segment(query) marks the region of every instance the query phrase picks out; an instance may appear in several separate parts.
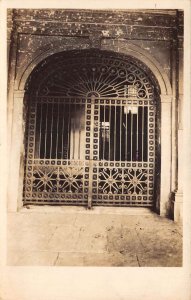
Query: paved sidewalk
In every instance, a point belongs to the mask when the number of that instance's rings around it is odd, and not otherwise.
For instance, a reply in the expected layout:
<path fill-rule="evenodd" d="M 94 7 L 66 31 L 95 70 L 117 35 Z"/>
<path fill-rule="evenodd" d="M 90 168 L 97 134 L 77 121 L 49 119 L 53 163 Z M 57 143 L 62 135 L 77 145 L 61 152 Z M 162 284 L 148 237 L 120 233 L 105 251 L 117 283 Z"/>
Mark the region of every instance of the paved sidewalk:
<path fill-rule="evenodd" d="M 174 267 L 182 266 L 182 231 L 181 226 L 176 224 L 172 221 L 161 217 L 145 208 L 107 208 L 97 207 L 92 210 L 88 210 L 78 207 L 39 207 L 31 206 L 28 208 L 23 208 L 19 213 L 8 213 L 8 243 L 7 264 L 21 266 L 25 265 L 50 266 L 116 266 L 155 267 L 159 266 Z"/>

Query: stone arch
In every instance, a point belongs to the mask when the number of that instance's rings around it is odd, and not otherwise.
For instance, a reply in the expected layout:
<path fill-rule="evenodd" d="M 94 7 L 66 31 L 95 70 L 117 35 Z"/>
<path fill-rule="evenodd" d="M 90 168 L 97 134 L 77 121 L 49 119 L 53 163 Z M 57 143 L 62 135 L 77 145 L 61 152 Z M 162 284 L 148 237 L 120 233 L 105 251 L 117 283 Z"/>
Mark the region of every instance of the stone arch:
<path fill-rule="evenodd" d="M 113 72 L 115 68 L 124 68 L 129 71 L 132 66 L 133 70 L 132 72 L 139 75 L 135 75 L 139 79 L 148 76 L 150 82 L 155 89 L 158 96 L 162 93 L 157 79 L 146 65 L 141 62 L 140 60 L 128 55 L 106 50 L 90 49 L 84 50 L 72 50 L 59 52 L 49 56 L 49 57 L 38 64 L 29 76 L 25 85 L 25 92 L 35 95 L 39 95 L 39 91 L 42 87 L 47 88 L 48 85 L 51 92 L 54 80 L 61 80 L 60 85 L 63 93 L 63 88 L 67 96 L 73 95 L 75 91 L 68 93 L 69 86 L 72 90 L 75 85 L 83 85 L 83 80 L 92 74 L 86 74 L 86 68 L 84 69 L 85 64 L 88 66 L 92 64 L 98 66 L 103 64 L 104 68 L 105 80 L 103 76 L 100 79 L 103 85 L 108 85 L 107 90 L 110 89 L 110 94 L 104 93 L 100 91 L 102 97 L 109 95 L 123 96 L 123 91 L 118 86 L 119 82 L 115 87 L 116 82 L 113 82 Z M 94 85 L 94 92 L 96 88 L 96 80 L 94 83 L 94 78 L 99 71 L 99 66 L 98 71 L 94 70 L 94 77 L 92 78 Z M 92 89 L 92 84 L 84 83 L 84 89 Z M 79 80 L 78 76 L 82 72 L 87 75 Z M 59 74 L 63 69 L 65 65 L 67 71 L 60 76 Z M 117 78 L 120 80 L 124 81 L 124 76 L 119 76 L 123 79 Z M 69 68 L 74 71 L 69 75 Z M 142 70 L 142 74 L 140 78 L 140 70 Z M 61 93 L 58 90 L 58 86 L 56 93 Z M 72 86 L 69 85 L 72 82 Z"/>
<path fill-rule="evenodd" d="M 155 57 L 154 57 L 147 51 L 138 46 L 133 44 L 134 43 L 127 43 L 127 42 L 123 40 L 124 41 L 114 41 L 114 44 L 112 50 L 115 52 L 123 53 L 124 54 L 129 55 L 139 60 L 145 64 L 155 76 L 157 80 L 160 87 L 161 93 L 163 95 L 171 95 L 172 93 L 171 85 L 168 77 L 166 73 L 163 69 L 162 67 Z M 105 50 L 110 49 L 110 45 L 106 45 L 108 44 L 106 43 L 103 48 Z"/>
<path fill-rule="evenodd" d="M 171 95 L 172 93 L 171 85 L 168 77 L 158 61 L 147 51 L 137 46 L 127 42 L 123 40 L 124 41 L 113 41 L 114 43 L 112 47 L 112 52 L 120 53 L 123 54 L 134 57 L 146 65 L 154 75 L 158 82 L 161 91 L 161 95 Z M 64 43 L 64 45 L 56 44 L 51 44 L 46 46 L 47 51 L 46 49 L 40 54 L 35 56 L 33 60 L 28 64 L 28 66 L 22 69 L 15 82 L 15 90 L 24 90 L 27 79 L 38 64 L 51 55 L 61 52 L 66 51 L 71 49 L 71 47 L 67 47 Z M 100 49 L 101 50 L 107 50 L 111 51 L 111 45 L 104 42 Z M 77 50 L 92 49 L 85 44 L 82 44 L 81 49 L 78 48 Z M 76 50 L 73 46 L 72 50 Z"/>

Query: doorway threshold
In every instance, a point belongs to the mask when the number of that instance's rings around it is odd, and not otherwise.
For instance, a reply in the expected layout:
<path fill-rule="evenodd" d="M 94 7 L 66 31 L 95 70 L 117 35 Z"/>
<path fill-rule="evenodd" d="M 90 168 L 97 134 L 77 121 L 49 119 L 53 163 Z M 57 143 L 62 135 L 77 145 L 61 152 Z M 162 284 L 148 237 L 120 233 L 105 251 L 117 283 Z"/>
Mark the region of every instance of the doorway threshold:
<path fill-rule="evenodd" d="M 116 207 L 96 206 L 90 209 L 86 207 L 78 206 L 57 206 L 45 205 L 41 206 L 35 205 L 28 205 L 23 207 L 19 210 L 19 213 L 34 213 L 32 212 L 39 213 L 58 213 L 71 214 L 75 213 L 84 214 L 104 214 L 125 215 L 148 215 L 155 214 L 150 207 Z"/>

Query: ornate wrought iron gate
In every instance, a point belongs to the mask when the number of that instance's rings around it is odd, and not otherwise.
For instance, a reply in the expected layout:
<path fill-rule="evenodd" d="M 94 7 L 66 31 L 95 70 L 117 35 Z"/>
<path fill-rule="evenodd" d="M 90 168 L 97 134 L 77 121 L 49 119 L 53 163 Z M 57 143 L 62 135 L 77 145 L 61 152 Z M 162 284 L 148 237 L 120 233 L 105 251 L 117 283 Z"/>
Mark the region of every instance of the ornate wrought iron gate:
<path fill-rule="evenodd" d="M 153 86 L 145 73 L 132 63 L 126 63 L 115 60 L 110 61 L 104 61 L 99 58 L 93 61 L 86 57 L 86 61 L 75 65 L 75 70 L 72 76 L 60 71 L 50 77 L 42 84 L 37 94 L 30 99 L 28 121 L 24 191 L 24 203 L 86 205 L 90 207 L 94 205 L 131 206 L 151 206 L 153 202 L 154 172 L 155 160 L 155 103 Z"/>

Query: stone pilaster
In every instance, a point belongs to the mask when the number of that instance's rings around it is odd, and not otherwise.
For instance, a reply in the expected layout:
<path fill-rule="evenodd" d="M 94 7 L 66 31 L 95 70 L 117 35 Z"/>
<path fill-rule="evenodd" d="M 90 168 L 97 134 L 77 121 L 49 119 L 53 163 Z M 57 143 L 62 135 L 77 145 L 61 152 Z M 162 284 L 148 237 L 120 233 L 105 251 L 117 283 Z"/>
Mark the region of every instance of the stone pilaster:
<path fill-rule="evenodd" d="M 8 131 L 7 137 L 7 141 L 8 147 L 7 151 L 10 156 L 11 146 L 11 134 L 12 128 L 13 116 L 14 96 L 13 98 L 14 91 L 16 66 L 17 54 L 17 39 L 18 37 L 16 28 L 14 22 L 14 12 L 13 10 L 9 10 L 8 17 L 8 27 L 7 42 L 8 50 L 7 48 L 8 68 L 8 78 L 7 107 L 7 133 Z"/>
<path fill-rule="evenodd" d="M 21 207 L 22 199 L 22 184 L 24 172 L 23 165 L 23 155 L 24 151 L 23 134 L 23 105 L 24 91 L 15 91 L 14 94 L 13 115 L 12 130 L 12 135 L 11 146 L 12 144 L 10 155 L 9 175 L 8 182 L 8 211 L 17 211 L 18 207 Z"/>
<path fill-rule="evenodd" d="M 161 199 L 160 204 L 160 215 L 163 216 L 167 216 L 169 215 L 170 203 L 169 204 L 171 189 L 171 175 L 170 177 L 171 171 L 171 111 L 172 95 L 161 95 L 161 172 L 162 176 L 161 177 L 160 198 Z"/>

